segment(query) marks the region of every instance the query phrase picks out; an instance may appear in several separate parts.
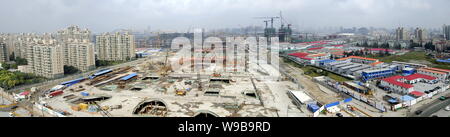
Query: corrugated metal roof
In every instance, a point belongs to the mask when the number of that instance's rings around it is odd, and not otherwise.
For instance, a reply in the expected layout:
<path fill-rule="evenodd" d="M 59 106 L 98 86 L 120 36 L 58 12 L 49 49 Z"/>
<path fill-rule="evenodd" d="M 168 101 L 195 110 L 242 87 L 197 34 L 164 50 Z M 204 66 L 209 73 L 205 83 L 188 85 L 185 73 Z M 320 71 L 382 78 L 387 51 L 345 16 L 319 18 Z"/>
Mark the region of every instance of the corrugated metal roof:
<path fill-rule="evenodd" d="M 425 94 L 422 92 L 417 91 L 413 91 L 409 93 L 417 97 L 423 96 Z"/>
<path fill-rule="evenodd" d="M 64 82 L 59 85 L 63 85 L 70 84 L 71 83 L 80 81 L 86 79 L 84 78 L 80 78 L 73 80 Z"/>
<path fill-rule="evenodd" d="M 138 73 L 133 73 L 131 74 L 121 78 L 121 80 L 125 80 L 123 81 L 128 80 L 138 75 L 136 74 Z"/>
<path fill-rule="evenodd" d="M 112 72 L 112 69 L 106 69 L 108 70 L 104 70 L 94 74 L 94 76 L 97 76 L 102 75 L 107 73 Z"/>
<path fill-rule="evenodd" d="M 408 101 L 416 99 L 415 98 L 408 95 L 405 95 L 401 97 L 402 102 L 403 101 Z"/>
<path fill-rule="evenodd" d="M 413 85 L 404 83 L 397 80 L 404 78 L 405 77 L 401 76 L 397 75 L 398 76 L 394 76 L 387 78 L 383 79 L 383 81 L 390 83 L 394 85 L 395 85 L 408 89 L 414 87 Z"/>
<path fill-rule="evenodd" d="M 414 80 L 420 78 L 426 79 L 429 80 L 434 80 L 437 78 L 427 75 L 421 74 L 415 73 L 417 74 L 413 74 L 405 77 L 406 80 Z"/>

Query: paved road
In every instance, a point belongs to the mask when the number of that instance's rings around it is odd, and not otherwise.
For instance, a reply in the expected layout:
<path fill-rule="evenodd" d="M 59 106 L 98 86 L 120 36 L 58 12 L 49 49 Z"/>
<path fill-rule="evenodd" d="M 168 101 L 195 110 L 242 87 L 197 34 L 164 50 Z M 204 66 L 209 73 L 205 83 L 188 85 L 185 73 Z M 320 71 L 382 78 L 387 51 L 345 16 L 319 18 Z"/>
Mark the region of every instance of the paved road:
<path fill-rule="evenodd" d="M 432 115 L 434 113 L 444 108 L 449 105 L 450 105 L 450 99 L 448 99 L 444 101 L 442 101 L 438 99 L 436 99 L 440 97 L 434 97 L 435 100 L 431 103 L 428 105 L 423 106 L 417 109 L 417 110 L 421 110 L 423 111 L 420 115 L 416 115 L 415 112 L 410 112 L 408 115 L 408 117 L 428 117 Z"/>
<path fill-rule="evenodd" d="M 432 115 L 435 115 L 439 117 L 450 117 L 450 111 L 446 111 L 443 109 L 442 109 L 437 112 Z"/>

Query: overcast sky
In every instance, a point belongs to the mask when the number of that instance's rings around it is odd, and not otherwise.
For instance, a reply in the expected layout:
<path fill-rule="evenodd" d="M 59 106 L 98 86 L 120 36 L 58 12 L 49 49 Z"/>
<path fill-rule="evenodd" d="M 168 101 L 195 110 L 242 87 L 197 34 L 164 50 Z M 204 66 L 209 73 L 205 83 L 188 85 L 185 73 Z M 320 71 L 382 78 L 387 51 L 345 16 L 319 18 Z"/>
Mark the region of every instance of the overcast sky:
<path fill-rule="evenodd" d="M 401 25 L 407 27 L 422 26 L 428 28 L 432 27 L 437 28 L 445 24 L 450 24 L 450 0 L 0 0 L 0 32 L 52 32 L 70 25 L 78 25 L 84 28 L 88 28 L 95 32 L 101 32 L 110 31 L 121 28 L 130 29 L 145 29 L 149 26 L 154 30 L 158 29 L 169 30 L 185 30 L 196 27 L 205 28 L 219 28 L 255 25 L 264 26 L 263 21 L 253 17 L 268 16 L 277 16 L 281 10 L 286 20 L 300 28 L 337 26 L 350 27 L 360 27 L 364 26 L 385 27 L 391 28 Z"/>

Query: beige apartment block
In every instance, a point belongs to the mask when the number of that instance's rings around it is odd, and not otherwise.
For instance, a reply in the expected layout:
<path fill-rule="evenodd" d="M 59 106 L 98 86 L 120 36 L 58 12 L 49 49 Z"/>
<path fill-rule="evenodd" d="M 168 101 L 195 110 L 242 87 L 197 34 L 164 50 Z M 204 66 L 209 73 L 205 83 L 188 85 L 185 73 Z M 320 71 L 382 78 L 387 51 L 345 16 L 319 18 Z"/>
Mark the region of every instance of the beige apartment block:
<path fill-rule="evenodd" d="M 28 47 L 27 56 L 28 63 L 27 67 L 28 67 L 26 70 L 39 76 L 42 76 L 48 78 L 58 78 L 63 76 L 64 75 L 64 71 L 63 66 L 64 66 L 62 52 L 62 46 L 57 44 L 52 40 L 48 41 L 41 41 L 37 42 L 32 46 Z"/>
<path fill-rule="evenodd" d="M 75 67 L 81 71 L 88 71 L 94 69 L 95 69 L 95 59 L 94 48 L 94 44 L 86 40 L 81 41 L 75 40 L 64 44 L 63 50 L 64 52 L 64 64 L 67 65 Z"/>
<path fill-rule="evenodd" d="M 118 33 L 111 34 L 107 33 L 102 35 L 96 36 L 96 47 L 98 50 L 98 59 L 100 60 L 113 61 L 123 61 L 130 60 L 135 58 L 135 49 L 134 36 L 128 33 L 122 33 L 116 32 Z"/>

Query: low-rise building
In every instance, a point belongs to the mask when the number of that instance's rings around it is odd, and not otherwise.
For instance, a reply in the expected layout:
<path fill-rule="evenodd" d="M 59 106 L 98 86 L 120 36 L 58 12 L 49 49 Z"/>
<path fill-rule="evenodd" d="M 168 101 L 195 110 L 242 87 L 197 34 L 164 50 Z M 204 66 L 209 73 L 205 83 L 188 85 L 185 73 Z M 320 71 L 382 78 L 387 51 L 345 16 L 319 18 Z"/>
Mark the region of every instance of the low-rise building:
<path fill-rule="evenodd" d="M 301 52 L 297 53 L 292 53 L 287 55 L 294 57 L 295 57 L 297 61 L 307 64 L 312 65 L 316 64 L 317 61 L 326 60 L 326 59 L 330 59 L 330 54 L 323 53 L 313 54 Z"/>
<path fill-rule="evenodd" d="M 417 73 L 428 75 L 438 78 L 438 79 L 443 81 L 448 80 L 450 79 L 450 70 L 444 69 L 434 68 L 428 67 L 424 67 L 426 68 L 421 68 L 417 69 Z"/>
<path fill-rule="evenodd" d="M 366 70 L 362 71 L 361 76 L 362 74 L 362 79 L 365 81 L 373 79 L 387 77 L 395 74 L 395 71 L 392 69 L 387 68 L 384 68 L 380 69 Z"/>
<path fill-rule="evenodd" d="M 430 82 L 431 81 L 436 80 L 436 78 L 431 76 L 420 74 L 416 74 L 418 73 L 407 76 L 401 76 L 399 75 L 386 78 L 381 80 L 381 81 L 380 85 L 387 88 L 388 91 L 391 91 L 396 92 L 402 94 L 408 94 L 414 91 L 415 91 L 413 83 L 423 80 L 426 82 Z"/>
<path fill-rule="evenodd" d="M 378 59 L 368 58 L 356 56 L 349 56 L 349 57 L 337 59 L 338 61 L 349 60 L 352 62 L 356 63 L 369 64 L 377 62 L 379 62 L 379 60 Z"/>

